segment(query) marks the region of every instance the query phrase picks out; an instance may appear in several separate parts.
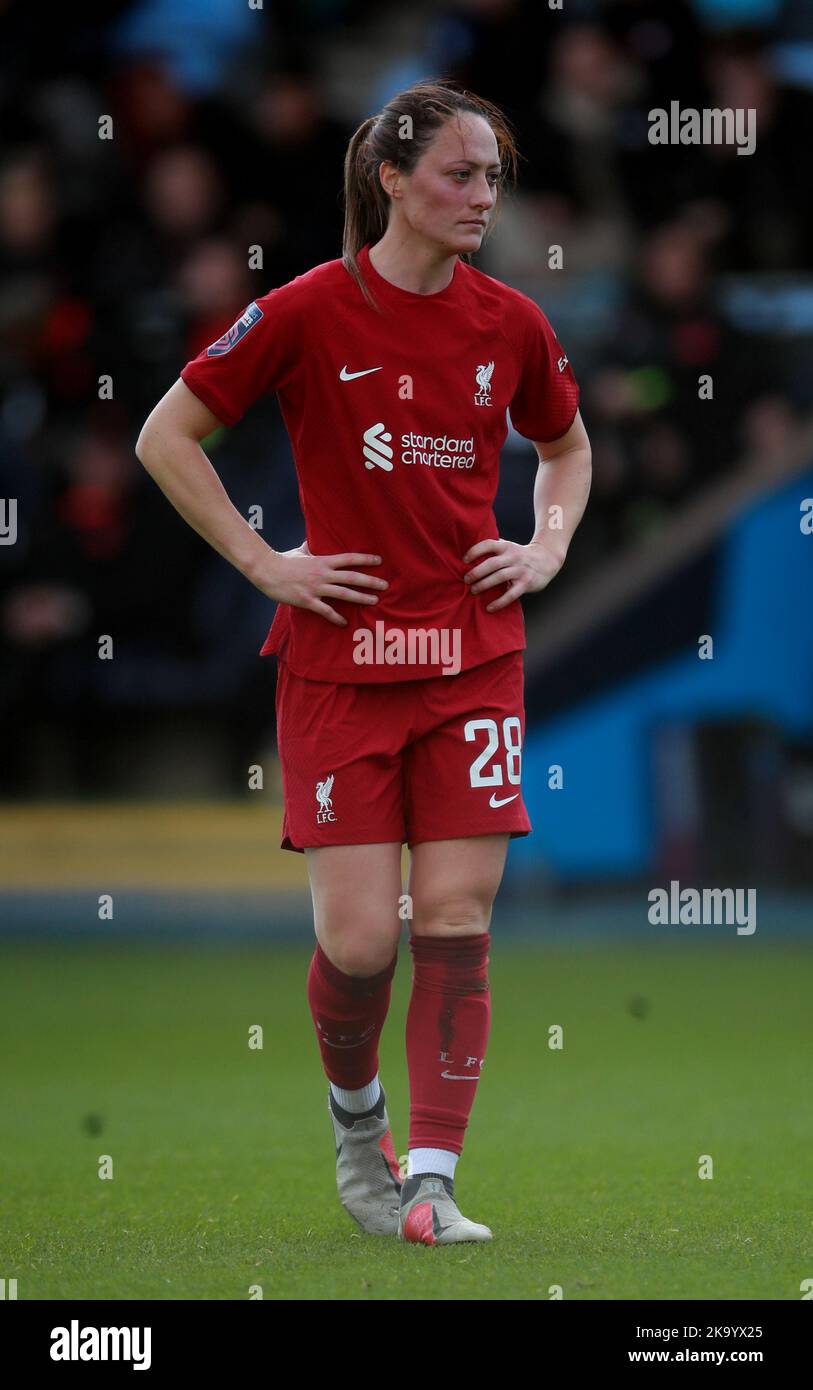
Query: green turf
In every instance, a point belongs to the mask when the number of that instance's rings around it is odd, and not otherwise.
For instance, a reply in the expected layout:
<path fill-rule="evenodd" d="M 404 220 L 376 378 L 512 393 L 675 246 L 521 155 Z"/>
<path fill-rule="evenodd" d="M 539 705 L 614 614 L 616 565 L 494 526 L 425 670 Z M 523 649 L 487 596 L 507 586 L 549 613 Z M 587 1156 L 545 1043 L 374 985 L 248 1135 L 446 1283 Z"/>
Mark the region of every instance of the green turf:
<path fill-rule="evenodd" d="M 0 956 L 0 1152 L 2 1156 L 0 1277 L 17 1278 L 19 1299 L 246 1299 L 255 1284 L 267 1299 L 548 1299 L 555 1284 L 567 1299 L 800 1299 L 800 1281 L 813 1276 L 813 1230 L 810 1203 L 811 952 L 802 944 L 769 947 L 749 940 L 679 949 L 673 943 L 544 949 L 502 943 L 494 930 L 491 954 L 492 1032 L 455 1187 L 462 1210 L 495 1232 L 492 1244 L 427 1249 L 362 1234 L 338 1204 L 327 1096 L 304 990 L 310 948 L 163 949 L 122 946 L 7 949 Z M 398 1154 L 407 1148 L 407 1090 L 403 1043 L 411 961 L 404 941 L 380 1060 Z M 546 1046 L 551 1024 L 564 1027 L 563 1051 Z M 263 1051 L 246 1046 L 252 1024 L 264 1027 Z M 114 1180 L 99 1180 L 97 1160 L 112 1155 Z M 696 1176 L 703 1153 L 714 1158 L 713 1181 Z"/>

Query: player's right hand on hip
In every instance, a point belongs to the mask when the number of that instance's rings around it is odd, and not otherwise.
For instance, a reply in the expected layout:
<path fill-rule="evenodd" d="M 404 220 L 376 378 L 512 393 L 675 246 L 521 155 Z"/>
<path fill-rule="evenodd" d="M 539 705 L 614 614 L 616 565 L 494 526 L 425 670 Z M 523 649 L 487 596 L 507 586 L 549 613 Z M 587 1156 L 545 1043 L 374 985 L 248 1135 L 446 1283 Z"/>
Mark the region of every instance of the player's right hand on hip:
<path fill-rule="evenodd" d="M 348 552 L 331 555 L 312 555 L 305 540 L 302 545 L 286 552 L 269 551 L 266 564 L 261 574 L 254 579 L 255 586 L 274 600 L 318 613 L 336 626 L 347 626 L 347 621 L 325 600 L 331 598 L 355 603 L 373 605 L 378 602 L 377 595 L 364 590 L 385 590 L 389 582 L 353 567 L 382 564 L 382 557 L 368 553 Z"/>

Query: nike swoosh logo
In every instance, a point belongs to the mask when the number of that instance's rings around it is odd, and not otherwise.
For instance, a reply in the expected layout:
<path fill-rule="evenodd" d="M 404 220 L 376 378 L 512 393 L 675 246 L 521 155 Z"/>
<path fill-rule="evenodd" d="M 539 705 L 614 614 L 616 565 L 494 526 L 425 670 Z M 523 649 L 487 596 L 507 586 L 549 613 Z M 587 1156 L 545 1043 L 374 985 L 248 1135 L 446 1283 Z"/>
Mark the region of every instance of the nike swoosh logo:
<path fill-rule="evenodd" d="M 474 1080 L 479 1079 L 479 1073 L 477 1076 L 461 1075 L 457 1075 L 451 1074 L 445 1071 L 441 1075 L 442 1078 L 449 1079 Z"/>
<path fill-rule="evenodd" d="M 338 377 L 342 381 L 349 381 L 383 369 L 381 366 L 356 372 L 348 372 L 346 364 L 341 370 Z"/>
<path fill-rule="evenodd" d="M 441 1226 L 439 1219 L 437 1210 L 433 1205 L 432 1209 L 433 1231 L 435 1238 L 439 1237 L 442 1234 L 449 1228 L 449 1225 Z"/>
<path fill-rule="evenodd" d="M 519 792 L 508 797 L 496 799 L 496 794 L 492 794 L 489 803 L 490 807 L 497 808 L 507 804 L 518 797 Z"/>

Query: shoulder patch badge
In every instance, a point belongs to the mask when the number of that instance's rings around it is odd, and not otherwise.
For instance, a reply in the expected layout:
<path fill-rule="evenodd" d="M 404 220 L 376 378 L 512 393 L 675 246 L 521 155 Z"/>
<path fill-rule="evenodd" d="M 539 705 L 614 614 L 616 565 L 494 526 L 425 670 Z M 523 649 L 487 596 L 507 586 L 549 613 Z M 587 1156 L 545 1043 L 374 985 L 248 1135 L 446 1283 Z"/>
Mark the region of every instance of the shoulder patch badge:
<path fill-rule="evenodd" d="M 226 354 L 263 316 L 263 312 L 259 307 L 256 302 L 252 302 L 227 332 L 207 348 L 207 356 L 211 357 Z"/>

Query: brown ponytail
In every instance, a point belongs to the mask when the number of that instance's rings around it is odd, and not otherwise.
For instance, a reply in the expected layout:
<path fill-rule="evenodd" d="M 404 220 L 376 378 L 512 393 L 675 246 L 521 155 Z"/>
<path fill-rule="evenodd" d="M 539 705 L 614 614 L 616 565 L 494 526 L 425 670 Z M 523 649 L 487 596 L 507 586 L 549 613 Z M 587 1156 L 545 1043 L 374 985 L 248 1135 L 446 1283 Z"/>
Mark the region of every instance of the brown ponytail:
<path fill-rule="evenodd" d="M 382 161 L 388 161 L 409 175 L 442 124 L 463 112 L 481 116 L 488 121 L 496 137 L 502 172 L 494 214 L 486 234 L 490 234 L 501 207 L 503 179 L 516 180 L 518 152 L 513 133 L 505 116 L 494 104 L 467 91 L 447 78 L 420 82 L 394 96 L 377 115 L 368 117 L 354 133 L 347 148 L 344 165 L 345 216 L 342 261 L 371 306 L 381 312 L 359 269 L 357 257 L 362 246 L 380 240 L 386 230 L 390 214 L 389 198 L 381 183 L 378 170 Z M 463 253 L 463 258 L 470 261 L 470 253 Z"/>

